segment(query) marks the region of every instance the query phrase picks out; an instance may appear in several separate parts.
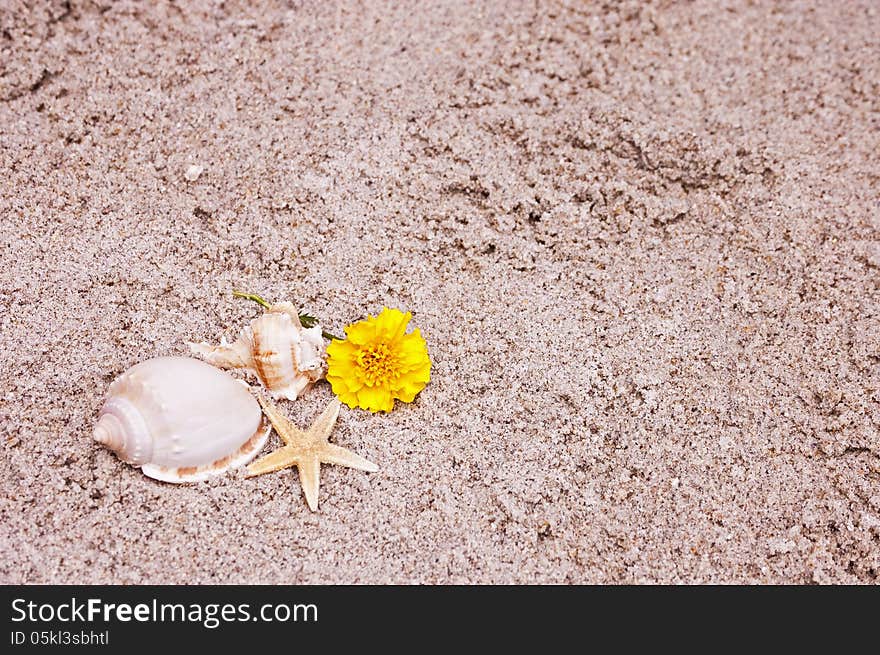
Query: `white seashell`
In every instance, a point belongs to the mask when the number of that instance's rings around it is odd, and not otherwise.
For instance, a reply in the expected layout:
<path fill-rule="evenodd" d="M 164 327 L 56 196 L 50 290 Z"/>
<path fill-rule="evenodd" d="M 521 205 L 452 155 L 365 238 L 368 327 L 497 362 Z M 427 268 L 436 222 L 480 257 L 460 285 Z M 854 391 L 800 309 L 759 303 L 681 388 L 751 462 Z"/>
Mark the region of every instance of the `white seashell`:
<path fill-rule="evenodd" d="M 295 307 L 290 303 L 276 303 L 243 329 L 237 341 L 232 344 L 221 343 L 218 347 L 205 343 L 189 344 L 192 352 L 219 368 L 242 368 L 255 376 L 274 398 L 295 400 L 302 391 L 314 382 L 324 378 L 326 353 L 321 327 L 303 328 Z"/>
<path fill-rule="evenodd" d="M 201 175 L 204 170 L 204 167 L 199 165 L 190 165 L 185 172 L 184 176 L 187 181 L 193 182 L 197 180 Z"/>
<path fill-rule="evenodd" d="M 196 359 L 184 357 L 159 357 L 139 363 L 121 375 L 111 384 L 108 397 L 100 412 L 93 435 L 95 440 L 115 452 L 126 462 L 138 467 L 148 476 L 162 481 L 175 483 L 199 481 L 250 462 L 266 443 L 271 427 L 247 386 L 220 370 Z"/>

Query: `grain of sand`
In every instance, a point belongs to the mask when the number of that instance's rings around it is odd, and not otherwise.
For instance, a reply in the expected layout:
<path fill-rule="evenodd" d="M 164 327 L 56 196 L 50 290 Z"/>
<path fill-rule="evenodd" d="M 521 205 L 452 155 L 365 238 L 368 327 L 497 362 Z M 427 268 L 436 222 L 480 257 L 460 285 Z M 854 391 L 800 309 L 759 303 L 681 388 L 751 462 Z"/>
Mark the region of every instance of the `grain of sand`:
<path fill-rule="evenodd" d="M 628 582 L 877 583 L 880 564 L 880 9 L 875 2 L 382 2 L 145 2 L 1 0 L 0 5 L 0 374 L 2 378 L 0 581 L 9 583 Z M 186 354 L 185 342 L 232 336 L 259 308 L 229 296 L 233 286 L 295 302 L 319 315 L 331 331 L 385 305 L 412 311 L 434 358 L 433 381 L 414 403 L 383 416 L 344 410 L 333 438 L 382 465 L 376 475 L 324 466 L 319 513 L 307 510 L 294 470 L 247 480 L 240 473 L 191 486 L 157 484 L 90 441 L 91 428 L 112 378 L 152 355 Z M 332 394 L 324 383 L 285 410 L 307 425 Z"/>

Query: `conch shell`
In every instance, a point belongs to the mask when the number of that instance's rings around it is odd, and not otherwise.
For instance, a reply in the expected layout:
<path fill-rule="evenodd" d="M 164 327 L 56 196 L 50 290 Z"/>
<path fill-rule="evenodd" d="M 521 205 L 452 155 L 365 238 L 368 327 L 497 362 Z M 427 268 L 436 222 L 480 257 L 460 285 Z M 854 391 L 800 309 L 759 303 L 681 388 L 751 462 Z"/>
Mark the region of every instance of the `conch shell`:
<path fill-rule="evenodd" d="M 205 343 L 189 343 L 191 351 L 211 364 L 223 368 L 241 368 L 254 375 L 274 398 L 295 400 L 301 392 L 314 382 L 323 378 L 326 371 L 326 350 L 320 326 L 303 327 L 295 307 L 291 303 L 283 302 L 270 305 L 264 314 L 251 321 L 250 325 L 242 330 L 237 341 L 228 345 L 225 340 L 216 346 Z"/>
<path fill-rule="evenodd" d="M 111 384 L 108 397 L 101 410 L 93 434 L 95 441 L 116 452 L 121 459 L 139 468 L 149 477 L 171 483 L 196 482 L 250 462 L 263 447 L 272 428 L 246 385 L 220 370 L 196 359 L 183 357 L 159 357 L 139 363 L 122 374 Z"/>

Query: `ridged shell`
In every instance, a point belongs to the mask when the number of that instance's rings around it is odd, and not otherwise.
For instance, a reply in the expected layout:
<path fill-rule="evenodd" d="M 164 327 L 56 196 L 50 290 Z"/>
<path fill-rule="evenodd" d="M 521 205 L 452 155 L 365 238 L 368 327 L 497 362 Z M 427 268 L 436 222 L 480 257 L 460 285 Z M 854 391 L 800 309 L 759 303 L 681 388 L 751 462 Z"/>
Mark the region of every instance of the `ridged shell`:
<path fill-rule="evenodd" d="M 314 382 L 324 377 L 326 353 L 321 327 L 304 328 L 301 324 L 295 307 L 289 303 L 279 303 L 272 306 L 262 315 L 252 320 L 249 326 L 243 329 L 237 341 L 231 344 L 222 343 L 216 346 L 206 343 L 190 344 L 191 351 L 211 364 L 223 368 L 241 368 L 254 375 L 275 399 L 284 398 L 294 401 L 302 391 Z"/>
<path fill-rule="evenodd" d="M 224 372 L 199 360 L 185 357 L 159 357 L 137 364 L 118 377 L 111 385 L 94 430 L 94 440 L 116 452 L 124 461 L 141 468 L 144 474 L 155 479 L 175 483 L 198 481 L 250 462 L 264 445 L 271 429 L 258 404 L 245 385 Z"/>

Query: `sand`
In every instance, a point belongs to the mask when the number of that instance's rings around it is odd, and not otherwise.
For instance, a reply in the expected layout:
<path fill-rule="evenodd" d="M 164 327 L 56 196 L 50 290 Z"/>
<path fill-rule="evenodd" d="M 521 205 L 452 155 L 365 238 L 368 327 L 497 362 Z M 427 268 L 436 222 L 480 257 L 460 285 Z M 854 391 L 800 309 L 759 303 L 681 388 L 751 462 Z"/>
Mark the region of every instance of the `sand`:
<path fill-rule="evenodd" d="M 2 380 L 0 583 L 877 583 L 880 567 L 880 10 L 875 2 L 453 2 L 440 3 L 150 2 L 0 2 L 0 373 Z M 324 466 L 318 513 L 308 511 L 294 470 L 249 480 L 238 473 L 187 487 L 157 483 L 91 442 L 91 430 L 112 378 L 147 357 L 187 353 L 186 342 L 234 335 L 260 308 L 230 295 L 233 287 L 296 303 L 320 317 L 332 332 L 384 305 L 412 311 L 434 358 L 433 380 L 415 402 L 383 415 L 344 409 L 332 439 L 380 464 L 376 474 Z M 333 394 L 324 382 L 284 409 L 299 425 L 308 425 Z"/>

